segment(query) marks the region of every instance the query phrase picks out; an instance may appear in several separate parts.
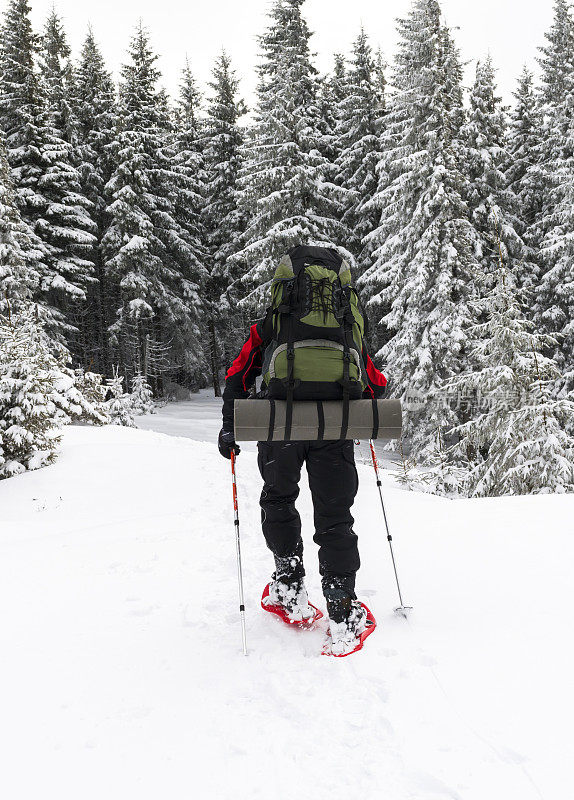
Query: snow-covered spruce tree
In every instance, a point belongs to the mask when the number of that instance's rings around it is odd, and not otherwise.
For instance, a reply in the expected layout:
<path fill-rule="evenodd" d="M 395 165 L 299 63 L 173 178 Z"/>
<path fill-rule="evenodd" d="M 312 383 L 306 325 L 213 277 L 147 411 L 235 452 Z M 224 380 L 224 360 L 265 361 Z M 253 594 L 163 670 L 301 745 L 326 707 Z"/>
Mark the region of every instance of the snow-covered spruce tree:
<path fill-rule="evenodd" d="M 39 276 L 34 268 L 34 260 L 31 250 L 31 233 L 21 218 L 16 205 L 12 178 L 3 143 L 0 141 L 0 314 L 19 312 L 21 305 L 30 299 L 32 292 L 36 290 Z"/>
<path fill-rule="evenodd" d="M 222 366 L 229 364 L 243 334 L 242 320 L 236 313 L 237 294 L 234 285 L 239 277 L 238 265 L 230 260 L 238 248 L 238 242 L 246 224 L 245 212 L 238 209 L 238 176 L 241 168 L 244 133 L 237 122 L 247 110 L 243 101 L 238 95 L 239 82 L 226 53 L 222 52 L 214 65 L 210 87 L 212 92 L 208 98 L 204 153 L 207 176 L 205 187 L 206 201 L 202 216 L 209 253 L 208 277 L 205 284 L 206 308 L 209 317 L 210 361 L 212 382 L 216 396 L 220 394 L 219 373 Z"/>
<path fill-rule="evenodd" d="M 574 21 L 570 5 L 566 0 L 556 0 L 554 6 L 554 21 L 546 35 L 547 43 L 540 51 L 541 82 L 539 100 L 542 120 L 539 169 L 542 177 L 542 209 L 534 229 L 541 256 L 541 286 L 537 294 L 534 316 L 540 329 L 548 333 L 559 332 L 564 337 L 554 352 L 561 372 L 572 372 L 572 330 L 568 327 L 572 320 L 572 269 L 568 252 L 572 221 L 571 199 L 573 193 L 574 165 Z M 567 378 L 565 388 L 572 388 L 572 378 Z"/>
<path fill-rule="evenodd" d="M 552 334 L 556 332 L 558 341 L 552 352 L 562 377 L 555 386 L 557 394 L 574 393 L 574 271 L 572 238 L 574 186 L 574 24 L 570 4 L 556 0 L 554 24 L 547 35 L 548 45 L 543 48 L 540 63 L 542 70 L 542 83 L 540 94 L 542 117 L 541 165 L 544 181 L 543 206 L 537 229 L 540 246 L 542 273 L 535 306 L 535 319 L 542 331 Z"/>
<path fill-rule="evenodd" d="M 0 317 L 0 479 L 5 478 L 52 463 L 55 458 L 59 437 L 58 432 L 59 422 L 52 396 L 54 389 L 53 369 L 56 363 L 38 322 L 36 309 L 29 305 L 17 314 L 12 314 L 8 308 Z"/>
<path fill-rule="evenodd" d="M 155 409 L 155 405 L 153 401 L 153 394 L 151 388 L 144 375 L 138 374 L 132 380 L 130 400 L 132 414 L 139 415 L 153 413 Z"/>
<path fill-rule="evenodd" d="M 505 269 L 500 268 L 494 287 L 479 304 L 487 322 L 474 325 L 469 332 L 471 368 L 451 383 L 450 390 L 471 401 L 471 419 L 453 431 L 460 439 L 448 452 L 449 468 L 439 470 L 450 482 L 454 471 L 466 466 L 466 477 L 457 488 L 468 496 L 489 496 L 570 492 L 574 491 L 574 438 L 566 432 L 574 421 L 574 403 L 564 398 L 552 398 L 552 386 L 558 376 L 555 362 L 541 353 L 551 342 L 552 337 L 536 332 L 532 323 L 526 319 L 516 298 Z"/>
<path fill-rule="evenodd" d="M 326 177 L 329 173 L 329 163 L 321 151 L 321 116 L 318 100 L 317 72 L 312 63 L 309 42 L 311 34 L 301 12 L 302 0 L 275 0 L 269 13 L 271 22 L 267 30 L 259 39 L 262 59 L 258 69 L 257 103 L 253 133 L 246 146 L 246 161 L 239 180 L 242 207 L 251 219 L 241 239 L 243 249 L 235 256 L 243 271 L 242 284 L 246 295 L 245 306 L 261 309 L 270 279 L 281 255 L 297 243 L 343 245 L 346 239 L 343 226 L 338 222 L 341 212 L 339 190 Z"/>
<path fill-rule="evenodd" d="M 189 384 L 189 375 L 200 376 L 206 367 L 205 327 L 206 323 L 205 302 L 202 291 L 202 286 L 206 280 L 207 262 L 206 236 L 202 219 L 206 179 L 205 162 L 203 150 L 203 121 L 200 116 L 201 96 L 187 61 L 182 76 L 180 96 L 175 116 L 175 128 L 172 141 L 166 153 L 171 153 L 171 162 L 176 180 L 172 179 L 173 215 L 180 228 L 187 250 L 187 256 L 181 261 L 181 269 L 186 282 L 186 299 L 189 315 L 189 325 L 188 338 L 191 344 L 203 340 L 203 347 L 186 347 L 184 340 L 179 348 L 182 373 L 172 376 L 178 381 Z"/>
<path fill-rule="evenodd" d="M 76 331 L 71 317 L 75 304 L 85 298 L 85 286 L 90 277 L 91 263 L 87 257 L 93 242 L 89 218 L 85 210 L 85 200 L 79 196 L 78 176 L 71 159 L 70 147 L 54 126 L 55 117 L 48 107 L 44 81 L 40 80 L 34 61 L 39 51 L 37 37 L 33 34 L 29 17 L 30 9 L 27 0 L 10 0 L 1 33 L 0 54 L 2 59 L 0 109 L 0 122 L 6 137 L 7 153 L 16 192 L 16 201 L 23 219 L 35 234 L 32 244 L 37 257 L 40 282 L 37 297 L 40 315 L 51 338 L 62 344 Z"/>
<path fill-rule="evenodd" d="M 72 98 L 73 113 L 77 122 L 77 167 L 83 194 L 91 202 L 90 215 L 95 226 L 96 244 L 93 252 L 95 280 L 88 285 L 83 324 L 90 345 L 88 366 L 106 375 L 111 375 L 111 362 L 108 341 L 108 326 L 115 313 L 107 287 L 103 266 L 101 242 L 109 223 L 104 187 L 111 177 L 114 167 L 111 145 L 115 138 L 117 120 L 116 91 L 111 75 L 107 69 L 99 47 L 90 28 L 84 41 L 78 61 L 73 71 Z"/>
<path fill-rule="evenodd" d="M 335 164 L 341 152 L 341 146 L 336 132 L 340 122 L 341 110 L 346 90 L 345 69 L 346 71 L 345 55 L 337 53 L 333 57 L 333 72 L 319 78 L 318 102 L 321 118 L 320 131 L 322 135 L 321 139 L 321 150 L 333 168 L 333 175 L 336 171 Z"/>
<path fill-rule="evenodd" d="M 77 122 L 72 106 L 71 98 L 72 94 L 73 74 L 71 59 L 71 50 L 68 44 L 62 20 L 53 8 L 46 21 L 40 41 L 41 71 L 48 106 L 51 112 L 51 122 L 54 129 L 65 141 L 72 145 L 77 142 Z"/>
<path fill-rule="evenodd" d="M 156 342 L 170 345 L 173 372 L 186 372 L 186 381 L 192 386 L 202 379 L 202 370 L 191 371 L 198 363 L 198 354 L 202 354 L 202 341 L 199 334 L 195 304 L 198 297 L 198 286 L 188 277 L 190 264 L 196 264 L 196 255 L 190 243 L 188 233 L 176 218 L 174 193 L 181 183 L 181 174 L 174 169 L 169 144 L 171 140 L 170 122 L 164 93 L 156 88 L 159 74 L 146 30 L 140 24 L 129 48 L 130 61 L 122 69 L 118 130 L 112 147 L 117 166 L 106 187 L 110 223 L 102 241 L 107 288 L 115 294 L 115 320 L 110 327 L 110 341 L 122 369 L 128 378 L 141 371 L 148 335 Z M 162 381 L 157 379 L 153 388 L 155 392 L 162 392 Z"/>
<path fill-rule="evenodd" d="M 339 113 L 339 122 L 336 132 L 341 151 L 337 161 L 336 182 L 344 188 L 342 221 L 349 233 L 346 245 L 356 259 L 358 274 L 362 274 L 366 266 L 359 257 L 363 248 L 362 239 L 377 226 L 379 215 L 369 203 L 376 191 L 378 183 L 376 168 L 381 158 L 381 138 L 384 121 L 385 102 L 383 76 L 374 57 L 365 32 L 363 28 L 353 45 L 352 57 L 345 78 L 345 90 Z"/>
<path fill-rule="evenodd" d="M 489 56 L 484 62 L 477 62 L 476 77 L 470 93 L 470 110 L 462 131 L 465 146 L 466 160 L 465 168 L 468 176 L 467 199 L 473 225 L 479 236 L 477 257 L 484 273 L 492 272 L 492 265 L 497 263 L 498 251 L 500 246 L 502 261 L 508 266 L 511 275 L 515 275 L 519 264 L 523 275 L 529 273 L 531 283 L 536 273 L 536 267 L 529 259 L 530 255 L 519 233 L 518 204 L 515 196 L 507 186 L 505 170 L 510 157 L 506 148 L 506 117 L 500 98 L 496 96 L 495 73 Z"/>
<path fill-rule="evenodd" d="M 103 375 L 87 371 L 85 373 L 81 368 L 74 370 L 74 386 L 81 396 L 80 410 L 77 419 L 83 421 L 87 419 L 98 424 L 103 424 L 109 421 L 105 400 L 106 391 L 103 382 Z M 84 403 L 88 405 L 88 415 L 84 410 Z M 97 414 L 98 418 L 92 419 Z"/>
<path fill-rule="evenodd" d="M 516 102 L 512 111 L 507 146 L 508 158 L 505 173 L 505 182 L 515 199 L 516 215 L 519 225 L 517 229 L 525 244 L 525 261 L 515 266 L 515 274 L 518 287 L 532 295 L 539 278 L 540 267 L 539 262 L 540 254 L 535 227 L 541 213 L 543 200 L 543 181 L 539 164 L 540 138 L 540 117 L 533 86 L 533 74 L 525 67 L 519 79 L 517 89 L 514 94 Z"/>
<path fill-rule="evenodd" d="M 462 116 L 461 61 L 449 31 L 441 25 L 439 4 L 433 0 L 417 0 L 407 18 L 399 21 L 400 43 L 393 75 L 394 93 L 390 98 L 379 189 L 370 204 L 382 211 L 378 228 L 365 238 L 374 263 L 358 281 L 372 318 L 378 323 L 380 340 L 386 343 L 377 354 L 390 364 L 395 396 L 416 392 L 425 398 L 422 407 L 405 409 L 405 433 L 416 456 L 423 460 L 435 429 L 451 428 L 458 418 L 449 404 L 440 402 L 442 386 L 465 367 L 466 330 L 472 317 L 469 307 L 477 267 L 477 236 L 469 220 L 469 212 L 464 199 L 466 184 L 458 165 L 463 160 L 458 136 Z"/>
<path fill-rule="evenodd" d="M 175 112 L 174 155 L 174 162 L 183 175 L 181 205 L 180 214 L 201 258 L 205 258 L 204 246 L 205 232 L 202 225 L 201 214 L 203 210 L 206 178 L 205 161 L 204 121 L 201 116 L 202 97 L 187 59 L 180 86 L 180 94 Z"/>
<path fill-rule="evenodd" d="M 106 409 L 112 424 L 130 427 L 135 427 L 132 408 L 131 396 L 123 391 L 123 378 L 119 373 L 119 367 L 113 367 L 113 377 L 107 380 L 108 391 L 111 396 L 106 403 Z"/>
<path fill-rule="evenodd" d="M 36 274 L 35 282 L 44 289 L 49 286 L 52 277 L 46 264 L 47 248 L 35 233 L 36 222 L 45 204 L 39 184 L 45 170 L 45 164 L 41 155 L 44 147 L 44 113 L 43 98 L 34 61 L 37 45 L 29 17 L 30 7 L 27 0 L 9 0 L 0 31 L 0 127 L 5 137 L 6 153 L 13 183 L 15 204 L 28 231 L 26 245 L 22 242 L 27 274 Z M 62 315 L 54 309 L 49 309 L 40 301 L 39 312 L 42 318 L 54 323 L 53 327 L 58 327 Z"/>
<path fill-rule="evenodd" d="M 542 252 L 546 265 L 550 265 L 543 275 L 538 289 L 536 308 L 543 331 L 555 329 L 557 336 L 553 344 L 554 359 L 562 378 L 556 383 L 556 391 L 560 394 L 568 394 L 574 399 L 574 243 L 571 238 L 574 227 L 574 159 L 572 159 L 569 182 L 563 189 L 563 195 L 553 214 L 556 225 L 547 234 L 543 242 Z M 574 125 L 573 123 L 572 140 L 574 146 Z"/>
<path fill-rule="evenodd" d="M 555 0 L 553 24 L 545 36 L 547 44 L 540 48 L 541 56 L 538 60 L 541 72 L 538 93 L 538 102 L 541 119 L 539 162 L 543 180 L 542 193 L 543 203 L 538 225 L 538 235 L 540 243 L 555 223 L 552 215 L 552 211 L 557 201 L 556 193 L 559 189 L 568 167 L 567 163 L 572 154 L 572 147 L 568 140 L 572 115 L 574 111 L 571 98 L 574 91 L 574 20 L 569 0 Z"/>
<path fill-rule="evenodd" d="M 78 124 L 72 109 L 72 71 L 69 48 L 61 19 L 53 10 L 47 20 L 41 42 L 41 72 L 47 104 L 44 151 L 45 171 L 40 184 L 47 203 L 43 216 L 36 222 L 36 230 L 49 249 L 49 265 L 55 277 L 52 292 L 52 303 L 61 309 L 66 318 L 66 342 L 78 363 L 88 364 L 90 346 L 87 340 L 90 331 L 84 327 L 86 294 L 89 284 L 94 281 L 94 253 L 96 242 L 96 226 L 92 216 L 92 202 L 83 194 L 79 172 L 75 166 L 79 163 L 78 142 Z"/>
<path fill-rule="evenodd" d="M 4 340 L 0 341 L 0 347 L 7 345 L 7 362 L 0 361 L 0 372 L 3 367 L 7 371 L 4 380 L 9 384 L 21 381 L 25 392 L 34 392 L 33 386 L 42 387 L 43 396 L 47 398 L 45 410 L 54 426 L 76 423 L 104 424 L 109 421 L 104 403 L 104 395 L 101 389 L 101 376 L 71 369 L 69 353 L 64 346 L 56 347 L 43 330 L 36 307 L 22 299 L 14 308 L 9 301 L 5 301 L 3 320 Z M 25 336 L 30 336 L 30 353 L 24 355 L 22 365 L 14 364 L 9 360 L 25 350 Z M 15 421 L 19 411 L 14 409 L 7 415 Z M 2 412 L 0 403 L 0 418 Z"/>

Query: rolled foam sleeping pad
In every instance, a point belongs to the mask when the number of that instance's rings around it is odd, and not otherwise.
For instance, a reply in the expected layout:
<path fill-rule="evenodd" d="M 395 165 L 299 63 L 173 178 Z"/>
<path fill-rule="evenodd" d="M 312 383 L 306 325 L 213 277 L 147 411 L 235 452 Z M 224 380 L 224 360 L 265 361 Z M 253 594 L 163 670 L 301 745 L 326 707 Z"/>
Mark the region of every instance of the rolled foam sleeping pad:
<path fill-rule="evenodd" d="M 285 441 L 286 401 L 259 399 L 235 400 L 234 402 L 234 425 L 236 441 Z M 400 401 L 395 399 L 381 400 L 360 399 L 349 401 L 349 418 L 346 439 L 369 439 L 374 438 L 388 440 L 401 438 L 402 418 Z M 293 401 L 291 440 L 296 441 L 340 440 L 341 436 L 343 409 L 343 401 Z M 378 413 L 375 414 L 374 403 Z M 378 414 L 378 425 L 375 419 Z"/>

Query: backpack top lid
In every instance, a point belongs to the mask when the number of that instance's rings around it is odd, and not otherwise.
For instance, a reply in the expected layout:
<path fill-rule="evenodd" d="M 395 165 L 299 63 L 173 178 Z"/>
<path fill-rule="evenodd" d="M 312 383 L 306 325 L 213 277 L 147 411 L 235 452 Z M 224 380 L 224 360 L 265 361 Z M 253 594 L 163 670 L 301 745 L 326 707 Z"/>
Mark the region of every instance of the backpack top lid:
<path fill-rule="evenodd" d="M 287 252 L 295 276 L 308 265 L 316 265 L 325 267 L 333 270 L 338 273 L 344 260 L 335 248 L 329 248 L 304 245 L 297 245 Z"/>

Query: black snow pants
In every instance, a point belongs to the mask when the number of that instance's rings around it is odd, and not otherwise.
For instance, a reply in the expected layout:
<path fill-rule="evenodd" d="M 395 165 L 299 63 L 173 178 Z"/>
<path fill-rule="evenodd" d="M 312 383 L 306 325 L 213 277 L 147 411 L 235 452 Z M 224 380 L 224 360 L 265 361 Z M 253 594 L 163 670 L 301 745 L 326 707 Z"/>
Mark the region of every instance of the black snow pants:
<path fill-rule="evenodd" d="M 358 478 L 354 458 L 354 444 L 352 440 L 328 441 L 258 442 L 258 464 L 264 483 L 260 499 L 263 532 L 267 545 L 274 555 L 278 572 L 291 572 L 296 579 L 304 576 L 300 517 L 295 507 L 302 465 L 306 463 L 309 483 L 314 507 L 315 543 L 319 545 L 319 564 L 324 595 L 329 598 L 330 590 L 343 590 L 355 599 L 355 575 L 360 566 L 357 537 L 352 528 L 354 520 L 350 512 L 358 487 Z"/>

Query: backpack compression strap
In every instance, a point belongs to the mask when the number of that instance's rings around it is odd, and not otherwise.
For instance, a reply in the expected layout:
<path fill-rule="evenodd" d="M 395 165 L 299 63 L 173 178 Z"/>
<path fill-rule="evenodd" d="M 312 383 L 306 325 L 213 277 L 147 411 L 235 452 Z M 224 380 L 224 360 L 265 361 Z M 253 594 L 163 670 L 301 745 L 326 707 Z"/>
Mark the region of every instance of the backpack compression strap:
<path fill-rule="evenodd" d="M 293 334 L 293 314 L 289 312 L 288 325 L 288 335 L 286 355 L 287 361 L 287 382 L 286 405 L 285 436 L 285 441 L 290 441 L 292 425 L 293 405 L 294 387 L 295 389 L 294 368 L 295 352 Z M 288 294 L 289 308 L 292 302 L 293 283 Z"/>
<path fill-rule="evenodd" d="M 293 402 L 294 388 L 295 384 L 294 377 L 294 367 L 295 351 L 292 333 L 293 326 L 292 321 L 292 317 L 289 318 L 289 336 L 286 354 L 287 362 L 287 384 L 286 407 L 285 441 L 290 441 L 292 424 Z"/>
<path fill-rule="evenodd" d="M 342 295 L 346 301 L 346 305 L 342 319 L 344 352 L 343 353 L 343 378 L 341 382 L 343 389 L 343 398 L 342 421 L 340 439 L 345 440 L 347 436 L 349 417 L 350 387 L 351 382 L 350 377 L 350 367 L 351 357 L 349 341 L 352 340 L 352 323 L 353 317 L 350 302 L 350 292 L 347 292 L 342 286 Z"/>

